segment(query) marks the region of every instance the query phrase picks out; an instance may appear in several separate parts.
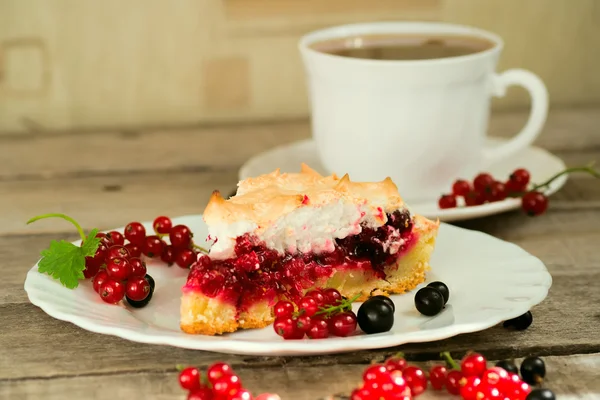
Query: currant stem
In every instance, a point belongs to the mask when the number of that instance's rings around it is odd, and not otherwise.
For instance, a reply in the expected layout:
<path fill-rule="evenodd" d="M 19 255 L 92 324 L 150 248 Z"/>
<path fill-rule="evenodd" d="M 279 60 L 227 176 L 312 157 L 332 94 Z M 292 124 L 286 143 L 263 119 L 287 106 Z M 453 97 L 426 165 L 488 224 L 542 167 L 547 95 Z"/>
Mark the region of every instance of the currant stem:
<path fill-rule="evenodd" d="M 27 221 L 27 225 L 39 220 L 49 218 L 61 218 L 73 224 L 77 230 L 82 240 L 85 242 L 86 236 L 81 226 L 72 218 L 64 214 L 60 213 L 48 213 L 50 214 L 45 214 L 34 217 Z"/>
<path fill-rule="evenodd" d="M 445 360 L 448 365 L 453 369 L 458 370 L 460 370 L 460 368 L 449 352 L 442 352 L 441 354 L 440 352 L 440 357 Z"/>
<path fill-rule="evenodd" d="M 361 296 L 361 292 L 349 300 L 342 300 L 338 305 L 332 306 L 326 308 L 322 308 L 314 314 L 316 315 L 329 314 L 336 311 L 341 311 L 345 309 L 345 308 L 349 306 Z"/>
<path fill-rule="evenodd" d="M 199 251 L 204 253 L 207 254 L 209 253 L 209 251 L 203 247 L 195 244 L 195 243 L 192 242 L 192 244 L 193 248 L 199 250 Z"/>
<path fill-rule="evenodd" d="M 543 183 L 536 185 L 531 189 L 532 192 L 541 188 L 547 187 L 555 180 L 563 175 L 575 172 L 586 172 L 595 177 L 600 179 L 600 172 L 599 172 L 592 168 L 593 164 L 594 163 L 590 163 L 590 164 L 584 167 L 574 167 L 568 168 L 556 174 Z"/>

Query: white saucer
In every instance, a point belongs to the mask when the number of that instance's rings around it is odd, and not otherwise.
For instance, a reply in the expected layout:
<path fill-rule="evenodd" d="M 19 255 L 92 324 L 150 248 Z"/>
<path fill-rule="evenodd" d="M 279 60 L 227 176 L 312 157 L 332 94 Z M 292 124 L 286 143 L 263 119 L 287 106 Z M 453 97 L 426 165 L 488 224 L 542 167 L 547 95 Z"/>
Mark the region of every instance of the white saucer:
<path fill-rule="evenodd" d="M 294 172 L 298 171 L 302 162 L 307 164 L 324 175 L 328 175 L 318 156 L 315 143 L 311 138 L 272 149 L 257 155 L 248 160 L 241 168 L 239 172 L 239 178 L 244 179 L 273 171 L 278 168 L 283 172 Z M 546 150 L 532 146 L 515 155 L 494 164 L 486 171 L 499 179 L 506 179 L 511 172 L 518 168 L 527 168 L 531 174 L 531 181 L 535 183 L 543 182 L 555 174 L 560 172 L 566 168 L 563 161 Z M 495 214 L 519 208 L 520 204 L 520 199 L 507 199 L 501 202 L 487 203 L 483 205 L 450 209 L 439 209 L 436 198 L 426 202 L 411 202 L 406 194 L 401 193 L 413 212 L 420 214 L 431 219 L 439 219 L 447 222 L 471 219 Z M 567 175 L 563 175 L 552 183 L 545 194 L 549 195 L 560 189 L 567 182 Z M 493 147 L 506 141 L 505 139 L 495 138 L 488 138 L 487 146 Z M 446 191 L 451 192 L 450 182 Z M 460 177 L 467 179 L 473 179 L 468 177 Z"/>
<path fill-rule="evenodd" d="M 552 278 L 541 261 L 517 246 L 486 234 L 441 223 L 434 253 L 431 260 L 432 270 L 427 274 L 425 283 L 438 280 L 446 283 L 450 290 L 450 299 L 444 310 L 434 317 L 426 317 L 418 313 L 414 305 L 414 292 L 392 296 L 395 306 L 395 324 L 389 332 L 371 335 L 360 333 L 344 338 L 333 337 L 317 340 L 284 340 L 276 334 L 271 326 L 219 336 L 190 335 L 180 331 L 179 324 L 181 288 L 185 282 L 188 271 L 174 266 L 170 268 L 160 262 L 154 261 L 148 262 L 148 272 L 156 281 L 155 293 L 148 306 L 138 309 L 104 303 L 93 289 L 90 281 L 83 282 L 74 290 L 67 289 L 46 274 L 39 273 L 37 264 L 28 272 L 24 286 L 30 301 L 54 318 L 70 322 L 88 331 L 117 336 L 131 341 L 237 354 L 270 355 L 314 355 L 390 347 L 413 342 L 428 342 L 447 338 L 459 334 L 483 330 L 524 313 L 545 298 L 552 283 Z M 186 224 L 194 233 L 195 238 L 205 238 L 208 232 L 200 214 L 172 219 L 174 224 Z M 152 229 L 152 221 L 143 223 L 149 233 Z M 353 310 L 357 311 L 360 304 L 355 303 Z M 90 336 L 89 341 L 99 340 Z"/>

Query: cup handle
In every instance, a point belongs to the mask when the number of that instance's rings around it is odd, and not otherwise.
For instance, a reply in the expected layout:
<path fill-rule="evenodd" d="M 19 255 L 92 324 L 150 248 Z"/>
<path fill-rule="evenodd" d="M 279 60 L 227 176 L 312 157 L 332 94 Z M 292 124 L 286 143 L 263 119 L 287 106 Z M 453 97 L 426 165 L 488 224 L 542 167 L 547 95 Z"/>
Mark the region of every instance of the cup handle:
<path fill-rule="evenodd" d="M 531 145 L 535 138 L 539 135 L 547 117 L 549 102 L 547 89 L 544 83 L 538 76 L 531 72 L 523 69 L 511 69 L 499 74 L 494 74 L 492 81 L 492 85 L 493 95 L 499 97 L 505 96 L 507 87 L 516 85 L 524 87 L 529 93 L 531 98 L 531 110 L 528 120 L 522 130 L 513 138 L 507 142 L 495 148 L 491 149 L 485 151 L 484 155 L 488 165 L 494 162 L 507 157 Z"/>

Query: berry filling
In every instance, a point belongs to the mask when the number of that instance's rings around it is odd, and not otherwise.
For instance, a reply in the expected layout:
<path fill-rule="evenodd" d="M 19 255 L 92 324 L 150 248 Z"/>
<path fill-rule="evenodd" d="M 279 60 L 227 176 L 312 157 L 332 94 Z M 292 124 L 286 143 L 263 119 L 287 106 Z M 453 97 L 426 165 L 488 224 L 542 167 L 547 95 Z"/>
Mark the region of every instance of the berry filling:
<path fill-rule="evenodd" d="M 317 254 L 313 253 L 281 254 L 268 248 L 255 237 L 247 234 L 236 239 L 235 252 L 236 257 L 222 260 L 212 260 L 207 256 L 201 256 L 192 267 L 184 290 L 199 291 L 206 296 L 223 300 L 233 304 L 237 304 L 239 309 L 246 310 L 258 301 L 265 300 L 271 302 L 281 295 L 295 301 L 299 300 L 306 290 L 331 277 L 338 270 L 356 270 L 371 271 L 374 278 L 385 279 L 384 268 L 394 262 L 416 243 L 416 236 L 413 230 L 413 222 L 408 210 L 399 210 L 387 215 L 387 224 L 375 229 L 362 226 L 361 233 L 341 239 L 336 239 L 334 250 L 330 252 Z"/>

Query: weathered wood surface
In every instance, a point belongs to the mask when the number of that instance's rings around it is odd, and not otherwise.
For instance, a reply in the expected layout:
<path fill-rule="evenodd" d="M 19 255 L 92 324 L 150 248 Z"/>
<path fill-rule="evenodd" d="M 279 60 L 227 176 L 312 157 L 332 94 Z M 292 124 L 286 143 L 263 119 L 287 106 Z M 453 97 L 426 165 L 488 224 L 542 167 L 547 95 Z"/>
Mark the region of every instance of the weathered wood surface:
<path fill-rule="evenodd" d="M 85 228 L 111 228 L 135 220 L 148 220 L 159 214 L 178 215 L 201 212 L 212 189 L 230 192 L 237 182 L 237 169 L 247 158 L 261 150 L 309 136 L 306 122 L 237 126 L 170 131 L 166 129 L 123 132 L 87 132 L 76 136 L 69 132 L 37 132 L 24 136 L 0 136 L 0 209 L 4 210 L 0 232 L 0 398 L 19 399 L 183 398 L 176 384 L 175 364 L 207 365 L 219 359 L 233 364 L 252 390 L 280 392 L 284 399 L 316 399 L 325 394 L 352 388 L 366 364 L 402 349 L 411 360 L 425 361 L 436 359 L 440 350 L 451 350 L 458 355 L 475 348 L 491 358 L 520 357 L 532 354 L 546 355 L 551 373 L 547 384 L 567 399 L 600 398 L 600 388 L 595 377 L 600 375 L 600 320 L 598 316 L 600 268 L 600 182 L 583 175 L 572 176 L 562 190 L 551 198 L 550 212 L 540 218 L 528 218 L 517 211 L 456 224 L 465 228 L 479 230 L 518 244 L 545 262 L 555 281 L 547 299 L 534 309 L 535 324 L 525 332 L 506 331 L 501 326 L 432 343 L 412 344 L 395 348 L 318 357 L 256 357 L 227 355 L 134 343 L 113 337 L 87 332 L 73 325 L 53 319 L 29 303 L 23 288 L 25 274 L 51 239 L 76 239 L 72 228 L 59 221 L 44 221 L 28 227 L 23 223 L 33 215 L 50 211 L 65 212 L 77 218 Z M 538 144 L 552 150 L 571 166 L 600 159 L 600 108 L 574 110 L 555 110 Z M 498 115 L 491 124 L 499 137 L 517 130 L 525 116 L 520 112 Z"/>

